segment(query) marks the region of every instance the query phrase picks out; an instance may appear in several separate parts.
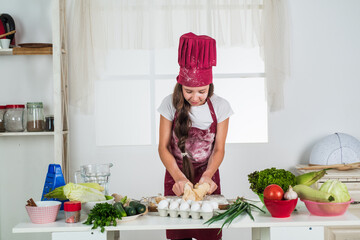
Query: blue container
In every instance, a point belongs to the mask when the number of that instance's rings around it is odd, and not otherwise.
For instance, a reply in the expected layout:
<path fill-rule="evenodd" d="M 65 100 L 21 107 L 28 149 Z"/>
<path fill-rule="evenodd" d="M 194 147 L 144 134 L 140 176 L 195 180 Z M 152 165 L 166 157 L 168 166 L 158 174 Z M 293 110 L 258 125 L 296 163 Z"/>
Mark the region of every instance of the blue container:
<path fill-rule="evenodd" d="M 65 181 L 61 168 L 62 167 L 58 164 L 49 164 L 48 171 L 46 177 L 42 195 L 41 199 L 42 201 L 51 200 L 61 201 L 62 203 L 61 208 L 59 209 L 63 210 L 63 203 L 69 200 L 59 200 L 55 198 L 48 199 L 43 196 L 56 188 L 60 187 L 65 185 Z"/>

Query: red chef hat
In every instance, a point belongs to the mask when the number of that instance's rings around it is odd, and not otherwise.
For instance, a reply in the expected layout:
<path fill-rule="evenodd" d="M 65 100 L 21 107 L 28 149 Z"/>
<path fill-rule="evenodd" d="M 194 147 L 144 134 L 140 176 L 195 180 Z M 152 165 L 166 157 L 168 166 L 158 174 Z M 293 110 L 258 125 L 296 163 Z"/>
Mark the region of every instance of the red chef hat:
<path fill-rule="evenodd" d="M 190 32 L 181 36 L 180 39 L 178 53 L 178 62 L 180 66 L 180 71 L 177 77 L 177 82 L 185 86 L 192 87 L 197 87 L 209 85 L 212 81 L 212 66 L 216 66 L 216 42 L 213 38 L 203 35 L 196 35 Z"/>

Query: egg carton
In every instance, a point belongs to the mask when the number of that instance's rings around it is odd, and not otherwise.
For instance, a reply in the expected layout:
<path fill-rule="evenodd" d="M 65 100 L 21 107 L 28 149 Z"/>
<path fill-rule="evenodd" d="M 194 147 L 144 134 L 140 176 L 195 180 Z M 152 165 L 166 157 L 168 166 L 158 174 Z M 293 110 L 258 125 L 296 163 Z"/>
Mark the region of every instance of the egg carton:
<path fill-rule="evenodd" d="M 162 217 L 166 217 L 179 218 L 177 217 L 186 218 L 199 219 L 201 218 L 206 221 L 212 218 L 214 214 L 214 211 L 209 212 L 197 211 L 186 210 L 168 209 L 157 209 L 160 216 Z"/>

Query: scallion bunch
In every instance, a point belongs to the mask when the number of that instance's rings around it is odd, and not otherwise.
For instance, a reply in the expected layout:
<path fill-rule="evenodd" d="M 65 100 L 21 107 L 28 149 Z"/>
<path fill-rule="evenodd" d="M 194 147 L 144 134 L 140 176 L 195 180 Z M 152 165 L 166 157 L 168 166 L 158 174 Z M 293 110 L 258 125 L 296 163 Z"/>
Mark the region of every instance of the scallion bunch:
<path fill-rule="evenodd" d="M 252 214 L 252 210 L 258 210 L 264 213 L 266 212 L 264 211 L 255 205 L 251 203 L 249 203 L 247 199 L 243 198 L 237 198 L 235 202 L 234 203 L 230 205 L 229 209 L 222 213 L 219 213 L 204 223 L 205 224 L 209 224 L 209 225 L 213 223 L 221 220 L 225 220 L 221 227 L 221 228 L 218 234 L 220 233 L 225 225 L 230 225 L 235 218 L 242 214 L 247 214 L 254 222 L 254 218 Z"/>

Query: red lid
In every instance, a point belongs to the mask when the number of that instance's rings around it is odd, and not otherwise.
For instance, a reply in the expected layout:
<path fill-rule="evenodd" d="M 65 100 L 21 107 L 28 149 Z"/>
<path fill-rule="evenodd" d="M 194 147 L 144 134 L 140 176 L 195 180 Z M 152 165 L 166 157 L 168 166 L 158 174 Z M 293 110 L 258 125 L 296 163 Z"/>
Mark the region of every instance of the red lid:
<path fill-rule="evenodd" d="M 64 211 L 68 211 L 71 212 L 76 211 L 80 211 L 81 209 L 81 202 L 79 201 L 71 201 L 67 202 L 64 202 Z"/>
<path fill-rule="evenodd" d="M 0 105 L 0 109 L 6 109 L 6 106 L 4 105 Z"/>
<path fill-rule="evenodd" d="M 7 110 L 8 109 L 21 108 L 25 108 L 25 105 L 6 105 Z"/>

